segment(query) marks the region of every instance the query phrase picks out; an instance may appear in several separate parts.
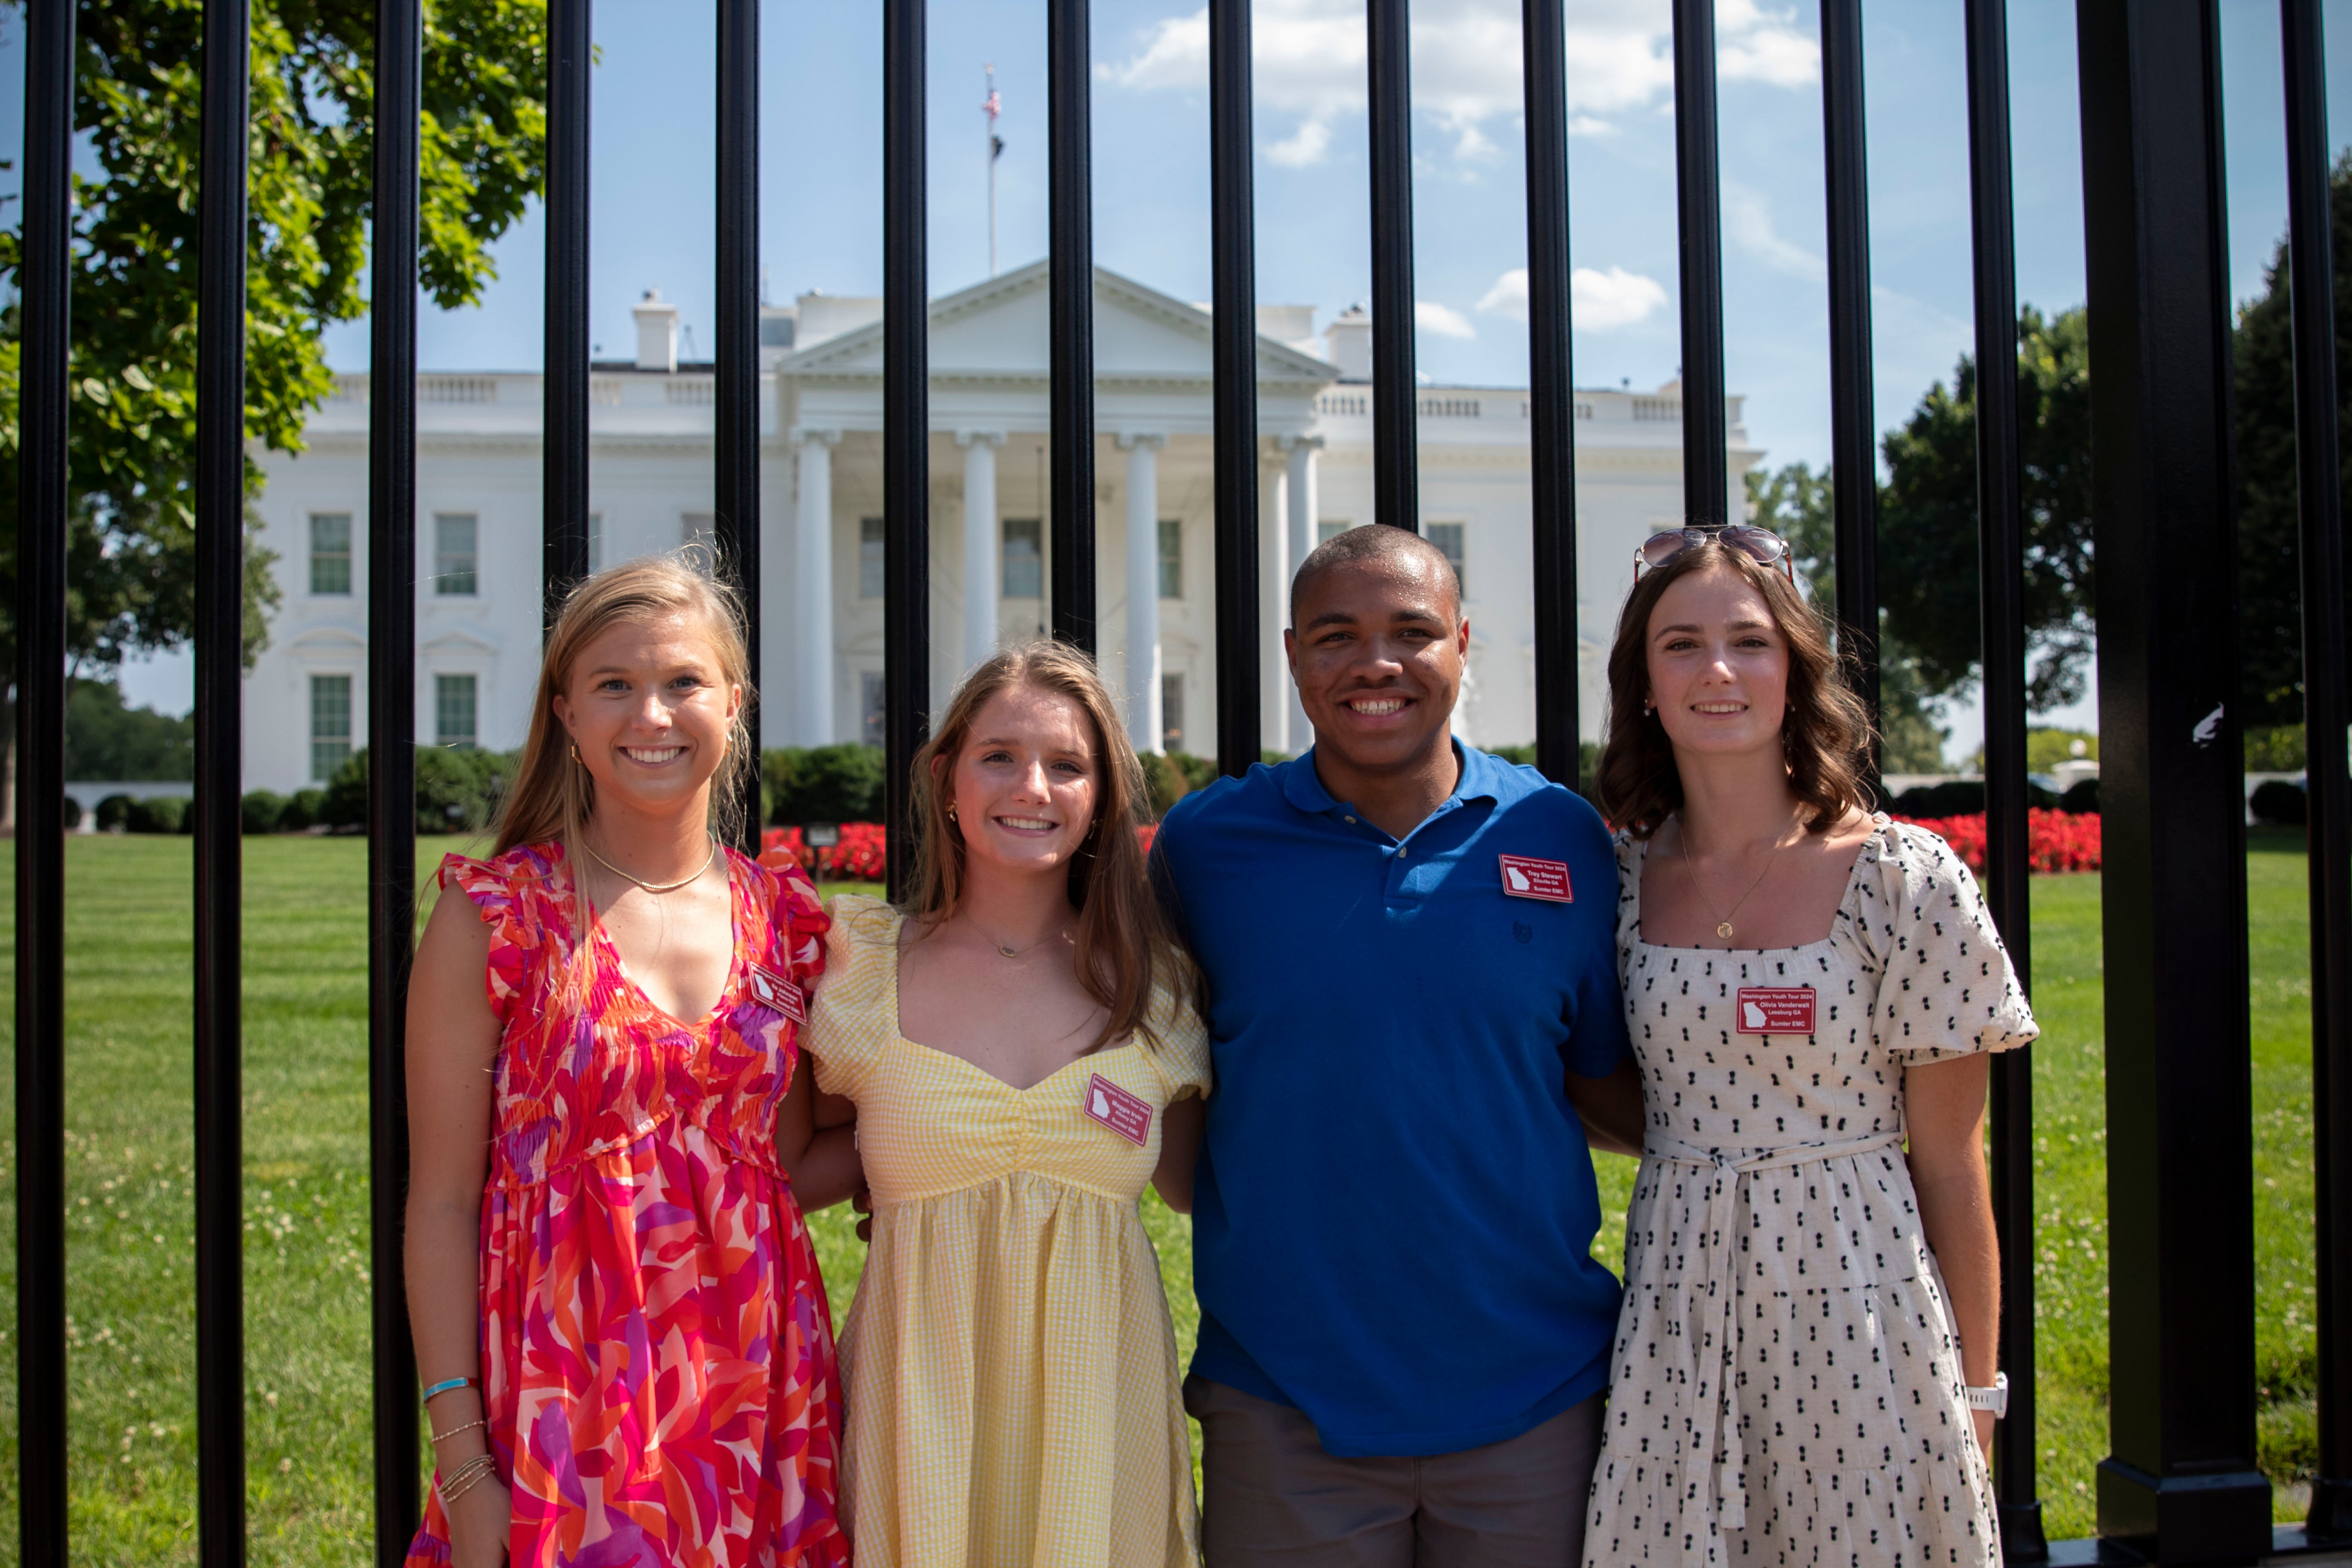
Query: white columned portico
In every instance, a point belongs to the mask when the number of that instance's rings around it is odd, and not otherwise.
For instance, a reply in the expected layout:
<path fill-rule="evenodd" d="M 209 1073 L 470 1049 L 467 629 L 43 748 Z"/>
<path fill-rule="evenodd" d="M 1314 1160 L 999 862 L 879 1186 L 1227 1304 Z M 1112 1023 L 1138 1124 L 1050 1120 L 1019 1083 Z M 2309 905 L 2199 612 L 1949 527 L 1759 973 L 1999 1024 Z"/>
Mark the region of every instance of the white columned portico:
<path fill-rule="evenodd" d="M 1325 444 L 1323 436 L 1293 436 L 1284 439 L 1286 464 L 1283 569 L 1281 587 L 1286 611 L 1281 625 L 1287 626 L 1286 608 L 1290 581 L 1317 543 L 1318 453 Z M 1286 734 L 1285 749 L 1294 755 L 1302 754 L 1313 742 L 1312 731 L 1297 695 L 1297 687 L 1286 669 L 1284 679 Z"/>
<path fill-rule="evenodd" d="M 998 612 L 1001 578 L 996 450 L 1007 438 L 1003 431 L 961 431 L 954 437 L 964 452 L 963 491 L 963 668 L 968 671 L 993 655 L 998 649 Z"/>
<path fill-rule="evenodd" d="M 1157 453 L 1166 439 L 1159 434 L 1121 434 L 1117 444 L 1127 452 L 1126 490 L 1128 618 L 1125 657 L 1129 733 L 1138 752 L 1159 753 L 1163 746 L 1160 621 L 1160 570 Z"/>
<path fill-rule="evenodd" d="M 833 529 L 830 454 L 841 437 L 839 431 L 799 429 L 792 437 L 799 456 L 798 513 L 796 533 L 795 605 L 797 673 L 796 728 L 798 743 L 810 747 L 833 742 L 835 689 Z"/>

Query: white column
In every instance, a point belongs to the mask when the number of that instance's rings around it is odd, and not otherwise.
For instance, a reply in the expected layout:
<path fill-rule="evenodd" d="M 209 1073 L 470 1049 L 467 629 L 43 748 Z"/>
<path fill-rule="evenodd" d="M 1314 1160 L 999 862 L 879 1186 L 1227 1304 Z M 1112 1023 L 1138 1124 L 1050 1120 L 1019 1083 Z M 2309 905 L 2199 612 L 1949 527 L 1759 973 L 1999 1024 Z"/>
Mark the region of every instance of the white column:
<path fill-rule="evenodd" d="M 1322 436 L 1299 436 L 1286 438 L 1286 506 L 1283 531 L 1286 546 L 1282 581 L 1286 612 L 1281 624 L 1287 626 L 1286 605 L 1290 581 L 1317 543 L 1318 453 L 1325 442 Z M 1312 731 L 1286 668 L 1283 677 L 1286 698 L 1283 707 L 1286 726 L 1285 749 L 1297 756 L 1313 744 Z"/>
<path fill-rule="evenodd" d="M 830 430 L 798 430 L 793 439 L 799 455 L 799 474 L 795 593 L 796 679 L 795 731 L 800 745 L 826 745 L 835 740 L 835 689 L 833 512 L 830 458 L 841 433 Z"/>
<path fill-rule="evenodd" d="M 1001 532 L 998 510 L 996 449 L 1006 438 L 1001 431 L 959 431 L 955 439 L 964 450 L 963 497 L 963 668 L 968 671 L 993 655 L 998 649 Z"/>
<path fill-rule="evenodd" d="M 1160 643 L 1157 451 L 1164 443 L 1164 436 L 1146 434 L 1118 436 L 1118 445 L 1127 452 L 1126 492 L 1128 608 L 1125 658 L 1129 737 L 1138 752 L 1157 753 L 1162 750 L 1161 662 Z"/>

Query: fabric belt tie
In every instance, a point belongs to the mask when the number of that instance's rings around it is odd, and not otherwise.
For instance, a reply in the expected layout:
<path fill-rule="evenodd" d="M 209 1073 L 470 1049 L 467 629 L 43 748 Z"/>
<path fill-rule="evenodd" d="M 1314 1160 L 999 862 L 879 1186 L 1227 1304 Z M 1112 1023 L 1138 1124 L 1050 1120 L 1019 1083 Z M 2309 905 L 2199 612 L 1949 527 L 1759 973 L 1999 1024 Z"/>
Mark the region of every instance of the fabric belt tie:
<path fill-rule="evenodd" d="M 1645 1144 L 1644 1159 L 1708 1172 L 1704 1215 L 1698 1234 L 1704 1259 L 1700 1327 L 1696 1342 L 1685 1339 L 1685 1373 L 1696 1413 L 1685 1469 L 1685 1499 L 1698 1507 L 1701 1539 L 1710 1518 L 1722 1531 L 1745 1529 L 1744 1447 L 1737 1406 L 1734 1345 L 1735 1245 L 1732 1238 L 1740 1180 L 1753 1174 L 1871 1152 L 1902 1143 L 1905 1134 L 1899 1131 L 1832 1142 L 1779 1147 L 1741 1159 L 1668 1139 Z"/>

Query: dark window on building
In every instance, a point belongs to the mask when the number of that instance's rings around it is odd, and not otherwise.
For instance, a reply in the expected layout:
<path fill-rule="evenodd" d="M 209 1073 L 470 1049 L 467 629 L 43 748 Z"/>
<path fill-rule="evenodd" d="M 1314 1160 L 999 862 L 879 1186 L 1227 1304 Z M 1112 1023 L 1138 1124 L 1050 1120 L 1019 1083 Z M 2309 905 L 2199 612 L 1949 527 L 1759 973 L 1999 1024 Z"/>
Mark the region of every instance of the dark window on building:
<path fill-rule="evenodd" d="M 1317 543 L 1325 542 L 1351 528 L 1352 524 L 1345 520 L 1318 520 L 1317 526 Z"/>
<path fill-rule="evenodd" d="M 1043 523 L 1039 519 L 1006 520 L 1003 522 L 1002 597 L 1013 599 L 1043 598 Z"/>
<path fill-rule="evenodd" d="M 1182 599 L 1182 525 L 1180 520 L 1160 520 L 1158 524 L 1159 598 Z"/>
<path fill-rule="evenodd" d="M 862 518 L 859 524 L 859 594 L 862 598 L 876 599 L 884 597 L 886 591 L 885 559 L 885 520 L 880 518 Z"/>
<path fill-rule="evenodd" d="M 1464 542 L 1465 525 L 1460 521 L 1439 521 L 1427 524 L 1427 537 L 1445 556 L 1454 568 L 1466 598 L 1466 573 L 1465 569 Z"/>
<path fill-rule="evenodd" d="M 310 515 L 310 592 L 315 595 L 349 595 L 352 591 L 352 516 L 348 513 L 316 513 Z"/>
<path fill-rule="evenodd" d="M 869 671 L 860 673 L 861 737 L 867 745 L 879 746 L 886 744 L 885 679 L 881 672 Z"/>
<path fill-rule="evenodd" d="M 1160 679 L 1162 708 L 1162 751 L 1182 751 L 1184 730 L 1184 681 L 1181 673 L 1166 673 Z"/>
<path fill-rule="evenodd" d="M 352 753 L 352 677 L 348 675 L 315 675 L 310 678 L 310 778 L 317 783 L 331 780 Z"/>
<path fill-rule="evenodd" d="M 439 513 L 435 516 L 435 593 L 443 596 L 473 596 L 478 594 L 478 521 L 475 514 Z"/>
<path fill-rule="evenodd" d="M 471 750 L 477 745 L 477 677 L 472 674 L 443 674 L 436 676 L 436 702 L 435 710 L 436 743 L 441 747 Z"/>

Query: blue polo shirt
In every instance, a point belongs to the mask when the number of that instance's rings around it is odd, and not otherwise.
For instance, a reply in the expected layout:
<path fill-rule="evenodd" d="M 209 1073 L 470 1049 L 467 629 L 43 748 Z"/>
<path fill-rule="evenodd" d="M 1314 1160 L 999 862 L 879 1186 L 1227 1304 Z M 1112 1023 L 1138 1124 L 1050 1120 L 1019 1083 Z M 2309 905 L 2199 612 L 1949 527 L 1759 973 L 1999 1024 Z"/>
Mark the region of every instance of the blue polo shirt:
<path fill-rule="evenodd" d="M 1615 1277 L 1589 1255 L 1601 1218 L 1589 1146 L 1563 1089 L 1562 1068 L 1604 1078 L 1629 1054 L 1613 951 L 1618 893 L 1613 852 L 1602 821 L 1585 801 L 1527 768 L 1460 746 L 1456 791 L 1401 842 L 1326 791 L 1308 755 L 1191 794 L 1169 811 L 1154 846 L 1162 894 L 1206 976 L 1215 1079 L 1195 1182 L 1194 1281 L 1202 1312 L 1194 1373 L 1305 1412 L 1333 1456 L 1431 1456 L 1515 1437 L 1605 1388 L 1621 1296 Z M 1566 863 L 1572 902 L 1508 895 L 1500 856 Z"/>

